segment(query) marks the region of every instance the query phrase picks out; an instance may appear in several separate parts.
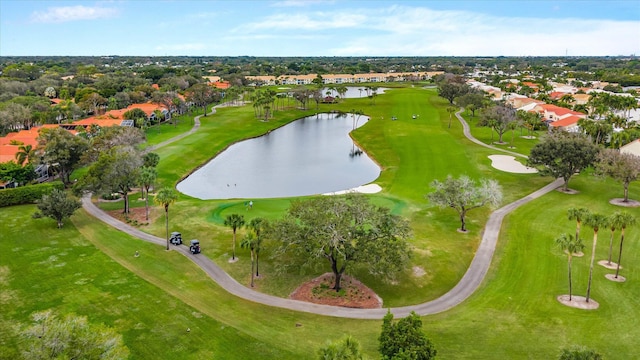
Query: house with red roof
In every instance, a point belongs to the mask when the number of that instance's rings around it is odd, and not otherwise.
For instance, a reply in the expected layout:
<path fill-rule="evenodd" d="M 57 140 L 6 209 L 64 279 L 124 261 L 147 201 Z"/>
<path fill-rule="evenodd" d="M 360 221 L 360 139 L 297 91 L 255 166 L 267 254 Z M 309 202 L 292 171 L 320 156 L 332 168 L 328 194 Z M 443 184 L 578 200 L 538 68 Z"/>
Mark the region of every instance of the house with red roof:
<path fill-rule="evenodd" d="M 150 103 L 142 103 L 140 104 L 133 104 L 125 109 L 112 110 L 102 115 L 87 118 L 70 123 L 56 124 L 47 124 L 32 128 L 28 130 L 22 130 L 18 132 L 12 132 L 3 137 L 0 137 L 0 162 L 14 161 L 21 145 L 30 145 L 35 149 L 38 144 L 37 137 L 38 139 L 40 129 L 61 127 L 77 135 L 76 127 L 81 126 L 87 128 L 92 125 L 97 125 L 101 127 L 116 126 L 133 126 L 133 119 L 125 119 L 124 113 L 135 108 L 142 109 L 151 121 L 155 116 L 155 110 L 159 110 L 165 113 L 167 112 L 166 108 L 162 105 Z"/>
<path fill-rule="evenodd" d="M 552 128 L 564 130 L 570 132 L 576 132 L 580 131 L 580 129 L 577 122 L 583 118 L 573 115 L 572 115 L 557 121 L 549 123 L 549 127 Z"/>
<path fill-rule="evenodd" d="M 588 116 L 586 114 L 579 112 L 566 108 L 551 104 L 540 104 L 533 109 L 543 115 L 543 121 L 555 122 L 566 118 L 570 116 L 576 116 L 581 118 L 585 118 Z"/>
<path fill-rule="evenodd" d="M 577 124 L 579 120 L 587 117 L 586 114 L 562 107 L 550 104 L 540 104 L 535 107 L 534 110 L 542 115 L 542 121 L 546 122 L 552 128 L 562 129 L 566 131 L 575 132 L 580 130 Z"/>
<path fill-rule="evenodd" d="M 209 83 L 212 86 L 218 89 L 223 89 L 221 90 L 227 89 L 232 86 L 231 85 L 230 82 L 226 81 L 217 81 Z"/>
<path fill-rule="evenodd" d="M 516 109 L 519 109 L 523 107 L 532 104 L 540 105 L 545 103 L 543 101 L 530 98 L 526 97 L 510 97 L 507 101 L 507 103 Z"/>

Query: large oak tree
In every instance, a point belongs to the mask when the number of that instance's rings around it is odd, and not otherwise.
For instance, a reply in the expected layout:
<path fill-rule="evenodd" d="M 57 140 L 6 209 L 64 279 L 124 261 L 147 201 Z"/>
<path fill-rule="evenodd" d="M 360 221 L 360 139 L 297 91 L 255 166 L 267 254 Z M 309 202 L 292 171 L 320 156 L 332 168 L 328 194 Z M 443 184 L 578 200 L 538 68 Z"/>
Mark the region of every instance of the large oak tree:
<path fill-rule="evenodd" d="M 275 257 L 291 266 L 313 266 L 328 262 L 335 277 L 335 284 L 333 288 L 338 292 L 341 288 L 341 277 L 348 268 L 357 264 L 364 265 L 371 274 L 393 280 L 396 274 L 403 270 L 409 259 L 410 251 L 407 241 L 410 231 L 408 224 L 404 219 L 390 213 L 389 209 L 370 204 L 366 198 L 359 195 L 351 194 L 343 197 L 322 197 L 292 203 L 285 218 L 271 223 L 266 232 L 266 237 L 276 242 Z"/>
<path fill-rule="evenodd" d="M 563 131 L 551 132 L 532 148 L 528 161 L 528 166 L 543 166 L 540 174 L 564 179 L 564 184 L 563 189 L 567 191 L 570 178 L 575 174 L 592 165 L 595 161 L 599 148 L 583 135 L 574 133 L 570 133 Z"/>

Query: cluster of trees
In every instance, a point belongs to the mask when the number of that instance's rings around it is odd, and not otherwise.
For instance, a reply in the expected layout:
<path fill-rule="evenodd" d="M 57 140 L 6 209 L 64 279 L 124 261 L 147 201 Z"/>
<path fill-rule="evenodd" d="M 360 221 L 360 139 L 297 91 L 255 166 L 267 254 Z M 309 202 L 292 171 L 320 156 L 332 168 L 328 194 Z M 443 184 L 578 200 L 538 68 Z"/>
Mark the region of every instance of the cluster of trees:
<path fill-rule="evenodd" d="M 422 330 L 422 321 L 418 315 L 414 312 L 406 317 L 394 322 L 394 317 L 390 310 L 383 319 L 382 330 L 378 340 L 379 342 L 378 350 L 383 360 L 426 360 L 433 359 L 437 356 L 437 351 L 432 343 Z M 362 353 L 359 342 L 350 336 L 346 336 L 340 340 L 333 342 L 329 342 L 318 350 L 318 359 L 323 360 L 362 360 L 366 359 Z"/>
<path fill-rule="evenodd" d="M 347 270 L 362 266 L 371 274 L 387 280 L 393 280 L 408 264 L 411 252 L 407 240 L 410 235 L 410 231 L 407 221 L 390 213 L 389 209 L 370 204 L 366 198 L 360 195 L 351 194 L 343 197 L 321 197 L 292 203 L 285 217 L 281 219 L 270 221 L 260 218 L 254 218 L 247 224 L 243 215 L 231 214 L 226 217 L 224 224 L 233 230 L 233 249 L 232 260 L 235 260 L 236 231 L 247 225 L 248 230 L 240 245 L 250 251 L 252 260 L 252 285 L 255 264 L 255 275 L 259 277 L 258 262 L 263 240 L 268 240 L 267 245 L 273 258 L 284 260 L 278 262 L 280 272 L 292 267 L 300 269 L 314 269 L 329 266 L 334 275 L 334 291 L 341 291 L 341 277 Z"/>
<path fill-rule="evenodd" d="M 576 220 L 576 229 L 575 236 L 564 233 L 556 238 L 556 242 L 567 255 L 568 259 L 569 299 L 571 302 L 572 296 L 572 259 L 576 254 L 580 254 L 584 250 L 585 246 L 580 236 L 580 229 L 583 224 L 593 229 L 593 237 L 588 284 L 586 294 L 586 302 L 589 302 L 591 290 L 596 247 L 598 238 L 599 229 L 607 229 L 611 231 L 610 238 L 607 265 L 613 265 L 612 261 L 614 238 L 615 231 L 620 229 L 620 238 L 618 255 L 618 259 L 616 265 L 616 272 L 614 278 L 618 280 L 625 233 L 626 228 L 635 225 L 636 221 L 635 217 L 628 213 L 623 211 L 618 211 L 609 216 L 605 216 L 601 214 L 592 212 L 585 208 L 571 208 L 567 211 L 569 220 Z"/>
<path fill-rule="evenodd" d="M 129 194 L 135 187 L 139 187 L 145 199 L 146 216 L 148 221 L 149 211 L 149 192 L 157 177 L 156 167 L 159 161 L 159 155 L 140 151 L 137 147 L 145 138 L 141 130 L 131 127 L 112 126 L 99 129 L 95 136 L 88 138 L 76 136 L 61 128 L 42 129 L 40 140 L 45 161 L 51 165 L 66 185 L 71 185 L 70 176 L 71 172 L 80 166 L 88 166 L 87 172 L 73 184 L 73 190 L 78 195 L 84 192 L 91 192 L 99 194 L 119 193 L 124 199 L 124 213 L 129 214 Z M 55 191 L 49 195 L 43 197 L 38 204 L 39 211 L 33 216 L 37 217 L 48 216 L 57 220 L 58 227 L 62 227 L 62 219 L 68 217 L 80 206 L 80 202 L 64 193 Z"/>
<path fill-rule="evenodd" d="M 98 68 L 93 65 L 70 67 L 63 72 L 57 67 L 37 66 L 38 72 L 31 71 L 32 66 L 21 63 L 7 65 L 8 72 L 3 72 L 0 78 L 0 135 L 41 124 L 66 122 L 106 111 L 125 108 L 131 104 L 151 101 L 165 106 L 172 113 L 184 113 L 192 106 L 201 107 L 220 101 L 223 95 L 220 91 L 207 85 L 204 78 L 170 68 L 157 68 L 153 67 L 140 71 L 132 69 L 123 69 L 114 73 L 110 68 Z M 61 98 L 59 102 L 52 106 L 50 99 L 56 97 Z M 187 101 L 182 100 L 177 94 L 183 94 Z M 62 77 L 65 72 L 74 75 Z M 160 88 L 154 88 L 151 84 L 158 84 Z"/>
<path fill-rule="evenodd" d="M 497 133 L 499 143 L 504 144 L 503 137 L 505 133 L 510 130 L 512 131 L 511 141 L 512 145 L 516 129 L 527 129 L 529 134 L 533 131 L 539 129 L 543 126 L 540 115 L 522 111 L 518 111 L 502 103 L 496 103 L 484 92 L 470 87 L 462 76 L 447 73 L 436 77 L 438 95 L 448 100 L 450 105 L 447 109 L 449 113 L 449 127 L 451 127 L 452 115 L 457 108 L 453 106 L 454 104 L 465 109 L 471 113 L 472 117 L 476 117 L 476 111 L 481 111 L 481 116 L 476 125 L 492 128 L 492 143 L 493 141 L 493 132 Z"/>
<path fill-rule="evenodd" d="M 568 57 L 564 56 L 552 57 L 378 57 L 264 57 L 242 56 L 237 57 L 215 56 L 168 56 L 150 57 L 146 56 L 64 57 L 31 56 L 29 57 L 3 57 L 0 61 L 0 70 L 12 77 L 24 79 L 37 79 L 42 72 L 50 69 L 65 75 L 80 74 L 123 72 L 130 70 L 137 70 L 156 82 L 165 77 L 190 75 L 196 77 L 212 72 L 223 75 L 263 75 L 344 73 L 348 74 L 378 72 L 403 72 L 431 70 L 443 70 L 458 74 L 468 73 L 476 69 L 491 69 L 500 70 L 510 75 L 526 71 L 539 72 L 547 77 L 558 76 L 620 83 L 622 86 L 639 85 L 640 81 L 637 75 L 640 68 L 640 61 L 635 57 Z"/>
<path fill-rule="evenodd" d="M 623 185 L 624 194 L 623 203 L 629 202 L 628 187 L 631 182 L 638 180 L 640 173 L 640 157 L 631 154 L 623 153 L 613 149 L 602 149 L 595 144 L 582 134 L 559 131 L 555 131 L 550 133 L 532 148 L 528 161 L 529 166 L 541 167 L 540 171 L 541 175 L 547 175 L 564 179 L 563 189 L 567 192 L 570 179 L 577 173 L 591 166 L 595 167 L 595 174 L 602 176 L 609 176 Z"/>

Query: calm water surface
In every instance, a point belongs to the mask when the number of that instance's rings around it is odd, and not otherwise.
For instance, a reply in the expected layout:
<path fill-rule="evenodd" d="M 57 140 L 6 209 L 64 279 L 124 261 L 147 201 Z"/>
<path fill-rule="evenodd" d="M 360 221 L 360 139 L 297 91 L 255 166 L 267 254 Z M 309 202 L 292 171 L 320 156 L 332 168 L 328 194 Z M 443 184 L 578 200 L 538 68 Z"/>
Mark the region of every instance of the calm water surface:
<path fill-rule="evenodd" d="M 358 149 L 349 136 L 354 127 L 362 126 L 367 120 L 366 116 L 355 117 L 351 115 L 339 117 L 335 114 L 320 114 L 298 120 L 258 138 L 246 140 L 233 145 L 177 185 L 177 189 L 184 194 L 201 199 L 262 198 L 291 197 L 326 193 L 350 189 L 372 182 L 380 175 L 380 168 L 364 153 L 353 155 L 354 150 L 358 153 Z"/>

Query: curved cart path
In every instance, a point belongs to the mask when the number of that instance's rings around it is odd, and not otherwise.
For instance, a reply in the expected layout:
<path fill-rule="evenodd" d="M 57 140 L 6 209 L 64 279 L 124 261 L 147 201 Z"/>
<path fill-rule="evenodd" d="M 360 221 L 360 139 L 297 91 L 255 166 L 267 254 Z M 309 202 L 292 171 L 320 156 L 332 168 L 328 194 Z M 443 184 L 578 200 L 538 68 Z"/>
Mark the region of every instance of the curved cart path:
<path fill-rule="evenodd" d="M 397 317 L 406 317 L 414 310 L 418 315 L 427 315 L 439 313 L 454 307 L 470 297 L 481 284 L 490 267 L 491 262 L 497 242 L 502 221 L 505 216 L 520 206 L 529 202 L 559 187 L 562 183 L 562 179 L 557 179 L 546 186 L 493 212 L 488 219 L 481 242 L 471 263 L 466 273 L 455 287 L 437 299 L 420 304 L 396 308 L 364 309 L 358 309 L 316 304 L 273 296 L 255 291 L 239 283 L 229 275 L 210 259 L 202 254 L 192 256 L 186 245 L 172 246 L 173 250 L 178 251 L 198 265 L 206 274 L 226 291 L 243 299 L 271 306 L 298 311 L 336 317 L 360 319 L 381 319 L 389 310 Z M 166 247 L 166 240 L 139 230 L 110 216 L 95 205 L 91 200 L 90 194 L 82 198 L 83 208 L 91 215 L 113 227 L 140 239 Z M 465 136 L 475 143 L 501 151 L 506 152 L 500 149 L 480 142 L 471 135 L 467 124 L 458 112 L 456 116 L 465 128 Z M 524 155 L 505 151 L 519 157 Z M 195 123 L 199 125 L 199 116 Z M 168 140 L 164 143 L 173 142 Z"/>

